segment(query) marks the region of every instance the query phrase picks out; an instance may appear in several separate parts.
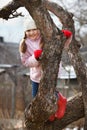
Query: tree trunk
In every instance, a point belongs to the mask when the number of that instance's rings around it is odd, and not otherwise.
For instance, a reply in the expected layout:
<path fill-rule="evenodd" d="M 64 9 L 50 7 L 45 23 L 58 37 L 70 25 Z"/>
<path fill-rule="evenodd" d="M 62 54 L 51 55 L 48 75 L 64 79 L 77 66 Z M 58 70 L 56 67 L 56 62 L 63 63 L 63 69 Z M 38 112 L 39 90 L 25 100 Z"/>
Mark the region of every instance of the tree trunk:
<path fill-rule="evenodd" d="M 44 42 L 44 47 L 43 54 L 41 60 L 42 67 L 43 71 L 43 76 L 40 83 L 39 92 L 35 99 L 32 102 L 26 109 L 25 114 L 26 124 L 29 130 L 33 130 L 49 129 L 53 129 L 54 124 L 56 129 L 57 127 L 58 129 L 59 130 L 63 128 L 67 125 L 73 121 L 77 120 L 77 117 L 81 118 L 84 114 L 83 113 L 83 103 L 81 97 L 79 101 L 81 104 L 81 108 L 77 109 L 77 104 L 80 104 L 77 102 L 72 100 L 70 101 L 74 103 L 72 108 L 70 107 L 70 111 L 69 111 L 67 106 L 67 110 L 65 116 L 62 120 L 56 121 L 55 121 L 49 125 L 46 124 L 48 124 L 47 120 L 51 114 L 55 112 L 57 108 L 55 94 L 54 95 L 56 85 L 58 70 L 59 70 L 59 66 L 61 59 L 62 52 L 64 47 L 65 37 L 64 39 L 63 35 L 60 30 L 56 27 L 51 18 L 47 10 L 47 8 L 52 11 L 60 18 L 64 26 L 64 28 L 66 28 L 70 29 L 73 33 L 73 39 L 69 52 L 71 60 L 75 69 L 80 83 L 82 87 L 83 98 L 85 109 L 85 113 L 87 116 L 86 109 L 87 104 L 86 97 L 86 84 L 87 86 L 86 71 L 85 66 L 81 59 L 81 58 L 78 52 L 78 43 L 75 39 L 74 34 L 75 32 L 74 27 L 74 23 L 72 17 L 73 15 L 66 12 L 61 8 L 58 5 L 57 8 L 58 9 L 52 8 L 51 9 L 49 4 L 46 5 L 46 1 L 36 0 L 24 1 L 26 0 L 14 0 L 14 2 L 19 2 L 17 3 L 21 6 L 25 6 L 25 7 L 29 12 L 35 21 L 37 26 L 38 27 L 39 27 L 43 36 Z M 2 17 L 4 13 L 5 14 L 7 10 L 6 11 L 1 10 L 1 14 L 0 17 Z M 12 10 L 11 9 L 7 16 L 11 13 Z M 84 67 L 83 70 L 81 68 L 80 70 L 81 65 Z M 71 111 L 74 114 L 72 115 L 70 114 L 70 112 Z M 15 6 L 15 8 L 18 8 L 20 6 Z M 77 112 L 78 113 L 78 117 L 76 113 L 73 112 Z M 86 128 L 86 122 L 85 124 L 85 130 Z M 54 4 L 55 6 L 56 8 L 56 4 Z M 46 123 L 44 124 L 45 121 Z M 80 73 L 80 77 L 79 75 Z M 85 83 L 84 81 L 85 79 Z M 82 112 L 82 116 L 81 114 Z"/>
<path fill-rule="evenodd" d="M 50 11 L 54 12 L 55 15 L 59 17 L 62 22 L 64 26 L 64 28 L 66 28 L 70 29 L 73 33 L 73 37 L 72 42 L 70 46 L 70 48 L 68 52 L 71 62 L 76 72 L 78 81 L 80 86 L 82 89 L 83 100 L 84 104 L 85 114 L 85 124 L 84 129 L 86 130 L 87 128 L 87 72 L 85 63 L 81 57 L 79 51 L 80 44 L 78 42 L 75 38 L 75 33 L 74 22 L 72 18 L 73 15 L 69 15 L 69 12 L 68 15 L 66 11 L 66 14 L 61 7 L 57 5 L 52 3 L 46 2 L 46 5 Z M 53 5 L 53 9 L 52 7 Z"/>
<path fill-rule="evenodd" d="M 65 115 L 64 116 L 61 120 L 57 120 L 57 119 L 54 121 L 53 122 L 47 121 L 46 122 L 42 124 L 41 122 L 41 124 L 37 124 L 37 125 L 32 122 L 30 127 L 29 122 L 27 119 L 26 123 L 28 130 L 35 130 L 33 129 L 38 130 L 44 130 L 42 129 L 47 130 L 57 130 L 55 129 L 62 130 L 63 129 L 68 125 L 74 121 L 76 121 L 81 118 L 84 117 L 84 107 L 82 97 L 80 92 L 79 94 L 72 98 L 73 99 L 68 100 L 66 111 Z M 40 114 L 39 116 L 41 117 Z"/>

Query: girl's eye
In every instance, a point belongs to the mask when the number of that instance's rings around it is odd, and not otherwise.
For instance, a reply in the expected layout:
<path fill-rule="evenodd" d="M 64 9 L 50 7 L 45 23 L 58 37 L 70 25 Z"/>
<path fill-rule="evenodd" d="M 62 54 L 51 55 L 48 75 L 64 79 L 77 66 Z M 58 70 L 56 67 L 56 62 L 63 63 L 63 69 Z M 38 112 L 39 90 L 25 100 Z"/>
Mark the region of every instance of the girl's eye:
<path fill-rule="evenodd" d="M 27 30 L 27 32 L 34 31 L 38 30 L 37 29 L 33 29 L 31 30 Z"/>
<path fill-rule="evenodd" d="M 30 32 L 30 30 L 25 31 L 28 32 Z"/>
<path fill-rule="evenodd" d="M 38 29 L 33 29 L 35 31 Z"/>

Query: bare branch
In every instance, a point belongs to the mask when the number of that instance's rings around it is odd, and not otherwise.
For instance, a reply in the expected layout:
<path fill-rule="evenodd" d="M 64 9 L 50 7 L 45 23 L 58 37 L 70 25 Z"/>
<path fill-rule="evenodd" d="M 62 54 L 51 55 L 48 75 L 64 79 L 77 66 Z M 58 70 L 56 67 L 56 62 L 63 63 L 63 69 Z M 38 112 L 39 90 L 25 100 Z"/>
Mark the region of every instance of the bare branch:
<path fill-rule="evenodd" d="M 40 122 L 37 122 L 37 127 L 39 124 L 42 128 L 44 125 L 45 129 L 50 130 L 52 130 L 53 127 L 52 127 L 55 123 L 55 129 L 56 129 L 60 130 L 65 128 L 65 127 L 71 123 L 74 123 L 72 122 L 76 121 L 81 118 L 84 117 L 84 107 L 82 98 L 82 94 L 80 93 L 68 101 L 66 111 L 65 116 L 60 120 L 57 119 L 52 122 L 48 121 L 50 120 L 47 121 L 43 124 L 44 123 L 38 124 Z M 29 130 L 35 130 L 33 129 L 39 130 L 39 128 L 36 129 L 36 127 L 35 122 L 33 122 L 35 123 L 31 122 L 30 121 L 31 125 L 29 125 L 29 121 L 27 117 L 25 122 L 26 124 L 26 125 Z M 29 127 L 32 126 L 31 128 Z M 41 116 L 40 117 L 41 119 Z"/>
<path fill-rule="evenodd" d="M 20 7 L 22 6 L 18 3 L 20 2 L 16 2 L 12 1 L 13 2 L 10 2 L 5 6 L 1 9 L 0 10 L 0 18 L 2 18 L 8 20 L 9 19 L 11 14 L 13 15 L 14 10 L 15 11 Z M 21 14 L 16 14 L 15 17 L 17 17 Z"/>

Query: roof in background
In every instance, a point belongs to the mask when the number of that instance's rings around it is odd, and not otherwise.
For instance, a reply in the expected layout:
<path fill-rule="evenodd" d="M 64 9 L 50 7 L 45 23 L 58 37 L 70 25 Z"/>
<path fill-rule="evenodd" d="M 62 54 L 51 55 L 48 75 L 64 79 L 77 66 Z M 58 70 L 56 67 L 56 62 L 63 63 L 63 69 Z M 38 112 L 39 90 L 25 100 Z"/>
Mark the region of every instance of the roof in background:
<path fill-rule="evenodd" d="M 18 43 L 10 43 L 12 42 L 8 43 L 4 42 L 0 42 L 0 64 L 18 64 L 22 66 L 23 66 L 21 63 L 19 53 L 19 47 Z M 66 67 L 62 68 L 61 73 L 59 77 L 61 79 L 76 78 L 76 74 L 74 70 L 73 66 L 70 65 L 70 63 L 68 55 L 64 52 L 63 51 L 62 59 L 64 63 L 64 66 Z M 87 47 L 82 48 L 80 50 L 80 54 L 81 52 L 83 59 L 84 57 L 86 64 L 87 62 Z M 26 74 L 27 71 L 26 71 L 25 72 L 23 68 L 23 72 L 22 74 Z M 24 69 L 26 70 L 27 70 L 28 69 Z"/>

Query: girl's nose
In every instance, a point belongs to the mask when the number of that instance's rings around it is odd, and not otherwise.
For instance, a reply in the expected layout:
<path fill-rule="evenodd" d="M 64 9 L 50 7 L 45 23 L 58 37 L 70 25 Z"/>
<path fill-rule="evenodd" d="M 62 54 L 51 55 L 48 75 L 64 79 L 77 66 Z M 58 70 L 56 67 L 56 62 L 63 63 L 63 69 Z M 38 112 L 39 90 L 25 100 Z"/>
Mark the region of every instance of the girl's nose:
<path fill-rule="evenodd" d="M 30 34 L 33 34 L 35 32 L 32 30 L 30 30 Z"/>

